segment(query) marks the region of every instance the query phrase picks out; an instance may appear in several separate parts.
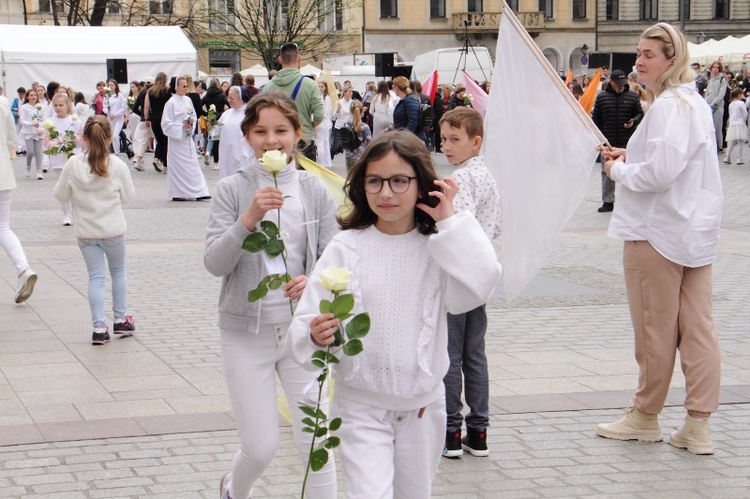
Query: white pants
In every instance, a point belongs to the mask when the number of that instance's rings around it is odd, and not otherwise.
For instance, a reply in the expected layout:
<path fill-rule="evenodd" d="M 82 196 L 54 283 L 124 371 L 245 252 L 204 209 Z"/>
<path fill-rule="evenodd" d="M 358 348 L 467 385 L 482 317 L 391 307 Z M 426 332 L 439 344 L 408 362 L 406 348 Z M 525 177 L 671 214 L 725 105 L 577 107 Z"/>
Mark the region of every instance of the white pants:
<path fill-rule="evenodd" d="M 74 212 L 73 201 L 64 201 L 66 202 L 60 201 L 60 203 L 64 217 L 70 217 L 72 222 L 74 216 Z M 62 167 L 58 168 L 52 168 L 55 175 L 58 183 L 62 174 Z"/>
<path fill-rule="evenodd" d="M 349 499 L 430 499 L 431 487 L 437 472 L 445 439 L 446 421 L 445 399 L 442 393 L 438 400 L 426 407 L 423 416 L 419 417 L 420 409 L 409 411 L 391 411 L 356 402 L 336 395 L 334 399 L 334 415 L 342 418 L 342 425 L 336 434 L 341 440 L 339 451 L 345 484 L 345 496 Z"/>
<path fill-rule="evenodd" d="M 305 417 L 298 407 L 299 401 L 313 406 L 317 398 L 317 383 L 313 383 L 307 400 L 302 391 L 317 378 L 317 373 L 304 370 L 284 355 L 284 343 L 289 326 L 289 322 L 281 324 L 261 324 L 259 334 L 221 330 L 221 343 L 223 367 L 240 439 L 240 447 L 233 461 L 230 495 L 234 499 L 247 499 L 252 491 L 252 485 L 263 473 L 277 453 L 280 441 L 277 406 L 277 374 L 287 397 L 293 421 L 293 437 L 304 466 L 306 465 L 312 436 L 301 431 L 303 427 L 301 420 Z M 313 499 L 335 499 L 337 495 L 337 482 L 334 458 L 331 452 L 327 465 L 317 473 L 310 472 L 307 485 L 306 497 Z M 321 407 L 327 413 L 327 388 L 324 392 L 325 402 Z"/>
<path fill-rule="evenodd" d="M 137 150 L 138 145 L 137 144 L 138 138 L 136 134 L 136 131 L 141 119 L 137 114 L 130 112 L 129 116 L 127 128 L 127 132 L 132 143 L 133 151 Z"/>
<path fill-rule="evenodd" d="M 153 135 L 151 129 L 146 122 L 140 121 L 137 126 L 135 133 L 135 138 L 133 139 L 135 156 L 139 158 L 143 157 L 147 149 L 148 144 Z"/>
<path fill-rule="evenodd" d="M 12 190 L 0 190 L 0 247 L 2 247 L 11 259 L 19 275 L 28 267 L 28 262 L 21 244 L 18 238 L 10 227 L 10 213 Z"/>
<path fill-rule="evenodd" d="M 112 144 L 114 152 L 116 155 L 121 152 L 120 147 L 120 131 L 122 130 L 124 123 L 124 116 L 120 116 L 113 119 L 110 119 L 109 122 L 112 129 Z"/>

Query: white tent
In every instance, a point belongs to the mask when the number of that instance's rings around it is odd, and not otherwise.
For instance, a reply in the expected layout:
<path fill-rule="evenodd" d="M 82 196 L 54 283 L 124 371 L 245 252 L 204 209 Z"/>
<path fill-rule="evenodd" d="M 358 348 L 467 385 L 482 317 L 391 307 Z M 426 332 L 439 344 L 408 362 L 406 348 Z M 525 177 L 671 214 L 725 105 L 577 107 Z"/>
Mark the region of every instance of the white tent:
<path fill-rule="evenodd" d="M 268 70 L 265 65 L 257 64 L 253 66 L 242 70 L 240 73 L 243 77 L 248 75 L 252 75 L 255 77 L 268 77 Z"/>
<path fill-rule="evenodd" d="M 699 63 L 703 66 L 707 66 L 717 60 L 725 65 L 729 64 L 733 68 L 750 62 L 750 34 L 741 38 L 737 38 L 729 36 L 721 40 L 710 39 L 701 44 L 688 43 L 688 49 L 690 56 L 690 61 Z"/>
<path fill-rule="evenodd" d="M 107 59 L 127 59 L 127 80 L 142 80 L 163 70 L 168 76 L 184 74 L 197 75 L 197 51 L 181 29 L 175 26 L 161 27 L 115 27 L 0 25 L 0 68 L 2 72 L 2 82 L 7 94 L 13 96 L 17 87 L 27 87 L 35 80 L 45 85 L 50 81 L 56 81 L 77 91 L 83 91 L 88 100 L 95 91 L 96 81 L 107 80 Z M 122 90 L 126 90 L 127 85 L 121 85 Z"/>
<path fill-rule="evenodd" d="M 309 64 L 306 65 L 300 68 L 300 71 L 302 75 L 311 75 L 316 77 L 321 74 L 323 70 L 313 65 Z"/>

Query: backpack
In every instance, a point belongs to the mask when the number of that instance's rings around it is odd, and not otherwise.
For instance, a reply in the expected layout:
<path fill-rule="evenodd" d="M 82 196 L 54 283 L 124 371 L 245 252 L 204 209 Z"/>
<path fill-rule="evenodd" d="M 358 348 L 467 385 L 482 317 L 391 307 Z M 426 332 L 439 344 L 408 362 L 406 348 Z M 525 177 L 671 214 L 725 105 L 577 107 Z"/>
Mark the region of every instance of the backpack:
<path fill-rule="evenodd" d="M 418 129 L 428 131 L 432 130 L 434 119 L 434 111 L 432 107 L 429 103 L 421 103 L 419 113 L 419 122 Z"/>
<path fill-rule="evenodd" d="M 354 126 L 351 122 L 347 122 L 339 131 L 340 144 L 342 149 L 355 150 L 360 147 L 360 140 L 357 132 L 355 131 Z"/>

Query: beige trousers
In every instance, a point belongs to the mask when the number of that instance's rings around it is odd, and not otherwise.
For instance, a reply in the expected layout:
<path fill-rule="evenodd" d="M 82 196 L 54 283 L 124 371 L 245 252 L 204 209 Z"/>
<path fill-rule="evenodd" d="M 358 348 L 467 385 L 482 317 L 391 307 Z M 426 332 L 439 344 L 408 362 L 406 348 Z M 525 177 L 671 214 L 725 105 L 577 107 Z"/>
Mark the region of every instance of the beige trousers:
<path fill-rule="evenodd" d="M 712 265 L 690 268 L 668 261 L 646 241 L 628 241 L 624 243 L 623 262 L 628 301 L 635 335 L 635 354 L 639 367 L 639 381 L 633 406 L 646 414 L 658 414 L 662 410 L 667 396 L 676 358 L 676 350 L 680 351 L 681 366 L 686 382 L 685 408 L 691 411 L 712 413 L 718 409 L 720 385 L 720 354 L 717 335 L 712 316 Z"/>

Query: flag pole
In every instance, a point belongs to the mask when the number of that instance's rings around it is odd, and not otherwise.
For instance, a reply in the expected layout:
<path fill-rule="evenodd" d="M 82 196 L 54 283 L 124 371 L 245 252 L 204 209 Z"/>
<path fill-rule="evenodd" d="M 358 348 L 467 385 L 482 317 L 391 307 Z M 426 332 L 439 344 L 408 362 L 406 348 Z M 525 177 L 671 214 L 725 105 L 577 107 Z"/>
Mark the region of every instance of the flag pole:
<path fill-rule="evenodd" d="M 597 138 L 601 144 L 607 143 L 606 139 L 596 125 L 592 122 L 590 117 L 584 113 L 583 109 L 570 92 L 564 85 L 560 77 L 551 66 L 539 47 L 530 38 L 527 32 L 505 0 L 503 0 L 502 16 L 509 14 L 507 18 L 521 36 L 524 42 L 538 61 L 557 88 L 566 95 L 566 100 L 576 114 L 586 126 Z"/>

